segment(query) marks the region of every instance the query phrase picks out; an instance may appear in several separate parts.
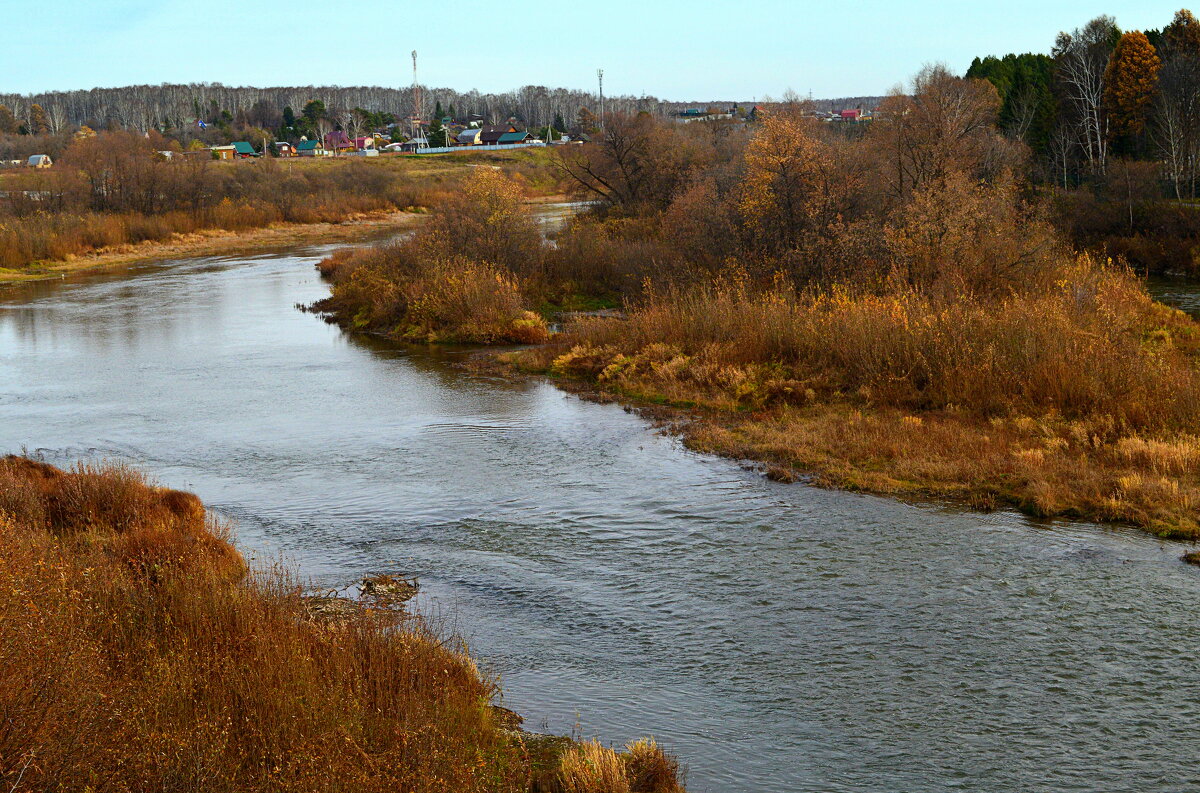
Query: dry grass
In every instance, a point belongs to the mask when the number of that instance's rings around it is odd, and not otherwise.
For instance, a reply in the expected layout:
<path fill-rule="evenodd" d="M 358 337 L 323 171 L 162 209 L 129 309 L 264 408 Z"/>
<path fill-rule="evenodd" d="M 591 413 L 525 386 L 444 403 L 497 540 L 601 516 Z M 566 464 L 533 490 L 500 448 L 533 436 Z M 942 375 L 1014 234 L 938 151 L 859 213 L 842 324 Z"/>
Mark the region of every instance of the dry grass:
<path fill-rule="evenodd" d="M 652 737 L 627 744 L 624 757 L 625 771 L 632 793 L 684 793 L 680 778 L 680 772 L 678 760 L 665 752 Z"/>
<path fill-rule="evenodd" d="M 133 211 L 103 212 L 73 210 L 36 212 L 28 215 L 0 217 L 0 268 L 20 269 L 38 262 L 59 261 L 105 249 L 148 241 L 160 241 L 206 229 L 241 231 L 285 223 L 320 223 L 339 222 L 366 212 L 402 207 L 409 200 L 423 200 L 412 196 L 390 197 L 385 194 L 357 194 L 308 184 L 304 189 L 314 191 L 314 198 L 299 202 L 294 195 L 283 193 L 273 196 L 269 186 L 244 197 L 227 196 L 199 209 L 180 209 L 151 213 Z"/>
<path fill-rule="evenodd" d="M 711 285 L 654 292 L 624 320 L 588 320 L 569 328 L 562 342 L 522 356 L 523 366 L 590 381 L 625 396 L 706 411 L 688 433 L 695 448 L 767 462 L 782 479 L 813 471 L 825 484 L 876 492 L 959 497 L 983 508 L 1012 503 L 1032 513 L 1128 522 L 1168 536 L 1196 537 L 1200 487 L 1200 378 L 1194 361 L 1198 325 L 1181 313 L 1153 302 L 1129 273 L 1082 259 L 1062 267 L 1053 289 L 1001 298 L 941 300 L 908 291 L 891 294 L 852 294 L 844 290 L 799 293 L 782 284 L 762 291 L 723 279 Z"/>
<path fill-rule="evenodd" d="M 959 411 L 926 413 L 919 418 L 895 409 L 860 410 L 845 404 L 824 404 L 805 408 L 785 407 L 763 411 L 750 416 L 711 415 L 685 429 L 688 445 L 698 450 L 765 462 L 769 475 L 787 482 L 813 472 L 817 483 L 832 487 L 910 497 L 950 498 L 986 510 L 1008 505 L 1038 516 L 1059 516 L 1128 523 L 1171 538 L 1190 539 L 1199 537 L 1200 478 L 1194 473 L 1157 473 L 1143 462 L 1130 460 L 1125 453 L 1126 437 L 1108 443 L 1091 434 L 1082 422 L 1065 422 L 1057 417 L 1017 417 L 983 422 Z"/>
<path fill-rule="evenodd" d="M 322 270 L 338 279 L 331 297 L 316 304 L 315 310 L 328 313 L 351 328 L 383 333 L 405 341 L 435 343 L 540 343 L 549 339 L 545 319 L 525 308 L 525 301 L 515 277 L 501 266 L 462 257 L 413 259 L 402 245 L 331 257 L 320 264 Z"/>
<path fill-rule="evenodd" d="M 554 793 L 685 793 L 677 759 L 665 752 L 651 737 L 629 743 L 621 753 L 594 741 L 579 742 L 567 748 L 559 758 L 556 778 L 551 786 Z"/>
<path fill-rule="evenodd" d="M 193 495 L 151 487 L 140 475 L 119 466 L 85 466 L 68 473 L 18 458 L 0 462 L 0 752 L 0 787 L 8 791 L 63 790 L 270 791 L 353 790 L 483 791 L 526 790 L 528 771 L 521 743 L 496 727 L 487 704 L 495 690 L 460 649 L 441 640 L 420 622 L 395 611 L 361 609 L 332 624 L 308 618 L 297 586 L 280 571 L 247 573 L 240 557 Z"/>
<path fill-rule="evenodd" d="M 561 793 L 631 793 L 630 783 L 625 774 L 625 765 L 621 757 L 613 750 L 595 741 L 589 741 L 578 744 L 565 752 L 560 761 L 558 782 Z"/>
<path fill-rule="evenodd" d="M 1200 328 L 1182 313 L 1154 303 L 1130 274 L 1083 260 L 1065 267 L 1053 290 L 1004 298 L 939 300 L 913 292 L 856 295 L 844 290 L 797 292 L 784 285 L 762 291 L 727 282 L 653 294 L 624 320 L 586 322 L 569 329 L 564 342 L 574 348 L 552 364 L 555 370 L 634 390 L 642 386 L 671 398 L 730 410 L 851 397 L 865 404 L 931 410 L 959 407 L 981 416 L 1056 412 L 1067 418 L 1106 418 L 1112 432 L 1193 428 L 1200 419 L 1200 389 L 1191 354 Z"/>
<path fill-rule="evenodd" d="M 503 793 L 545 789 L 546 772 L 554 780 L 564 751 L 578 792 L 596 793 L 619 788 L 590 787 L 568 739 L 528 736 L 513 729 L 515 715 L 489 705 L 496 692 L 459 643 L 434 632 L 426 622 L 385 604 L 382 596 L 349 608 L 314 609 L 284 569 L 249 570 L 219 524 L 192 494 L 155 487 L 140 474 L 120 464 L 80 465 L 68 472 L 23 457 L 0 458 L 0 789 L 12 793 L 53 790 L 134 791 L 413 791 L 433 793 Z M 384 577 L 371 580 L 383 587 L 399 583 Z M 675 768 L 665 755 L 656 765 Z M 611 763 L 597 779 L 604 785 Z"/>
<path fill-rule="evenodd" d="M 529 301 L 511 266 L 529 257 L 537 261 L 542 245 L 540 234 L 525 208 L 523 187 L 517 182 L 492 169 L 480 169 L 465 185 L 462 192 L 436 209 L 426 226 L 412 238 L 389 246 L 335 253 L 317 266 L 333 283 L 332 296 L 313 307 L 346 326 L 382 333 L 407 341 L 477 343 L 539 343 L 548 340 L 548 331 L 544 319 L 527 308 Z"/>
<path fill-rule="evenodd" d="M 339 222 L 364 213 L 394 209 L 423 210 L 455 198 L 467 178 L 482 169 L 507 174 L 527 192 L 557 192 L 562 189 L 547 152 L 496 152 L 497 157 L 407 158 L 337 158 L 198 163 L 162 161 L 150 149 L 116 135 L 106 142 L 114 151 L 68 152 L 67 164 L 49 174 L 20 174 L 7 180 L 6 188 L 18 197 L 26 191 L 50 197 L 42 200 L 10 200 L 0 207 L 0 268 L 22 269 L 39 262 L 60 261 L 106 249 L 211 229 L 239 231 L 286 223 L 306 224 Z M 100 192 L 89 197 L 90 183 L 81 173 L 112 165 L 104 173 L 109 181 Z"/>

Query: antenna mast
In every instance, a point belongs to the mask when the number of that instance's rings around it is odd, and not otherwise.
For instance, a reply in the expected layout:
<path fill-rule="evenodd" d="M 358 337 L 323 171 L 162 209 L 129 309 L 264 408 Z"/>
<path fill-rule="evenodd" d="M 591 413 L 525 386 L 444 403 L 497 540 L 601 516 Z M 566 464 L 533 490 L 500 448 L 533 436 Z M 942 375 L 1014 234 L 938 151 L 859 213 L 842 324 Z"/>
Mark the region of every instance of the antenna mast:
<path fill-rule="evenodd" d="M 413 82 L 412 86 L 413 102 L 413 111 L 410 123 L 410 133 L 413 140 L 417 139 L 421 131 L 420 127 L 421 123 L 422 113 L 421 90 L 417 78 L 417 50 L 412 50 L 413 72 Z"/>
<path fill-rule="evenodd" d="M 600 125 L 602 130 L 604 129 L 605 121 L 605 106 L 603 90 L 603 69 L 597 69 L 597 74 L 599 86 L 599 90 L 600 108 L 601 112 L 600 117 Z"/>

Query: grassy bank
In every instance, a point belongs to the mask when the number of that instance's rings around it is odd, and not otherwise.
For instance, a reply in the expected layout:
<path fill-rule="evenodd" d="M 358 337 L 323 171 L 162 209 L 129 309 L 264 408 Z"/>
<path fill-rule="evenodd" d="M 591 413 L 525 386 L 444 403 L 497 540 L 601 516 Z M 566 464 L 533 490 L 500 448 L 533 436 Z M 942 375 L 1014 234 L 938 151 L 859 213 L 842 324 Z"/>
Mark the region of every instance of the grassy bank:
<path fill-rule="evenodd" d="M 191 494 L 156 487 L 122 465 L 79 466 L 68 473 L 25 458 L 0 459 L 0 729 L 0 786 L 12 793 L 49 790 L 146 791 L 561 791 L 575 793 L 678 791 L 675 762 L 652 744 L 636 743 L 620 753 L 597 745 L 538 738 L 511 729 L 490 702 L 498 692 L 458 643 L 438 633 L 420 619 L 386 606 L 348 609 L 333 619 L 313 615 L 294 579 L 283 569 L 250 570 L 229 541 L 228 532 Z"/>
<path fill-rule="evenodd" d="M 415 212 L 381 210 L 345 218 L 336 222 L 300 223 L 278 223 L 265 227 L 233 231 L 225 229 L 204 229 L 190 233 L 172 233 L 168 238 L 116 245 L 97 249 L 81 255 L 68 254 L 64 260 L 47 260 L 16 269 L 0 268 L 0 285 L 58 278 L 74 273 L 115 268 L 125 265 L 148 261 L 188 257 L 221 255 L 282 248 L 302 244 L 318 244 L 342 242 L 360 242 L 375 235 L 403 229 L 419 223 L 425 215 Z"/>
<path fill-rule="evenodd" d="M 551 345 L 512 357 L 525 368 L 583 380 L 629 398 L 695 409 L 698 415 L 686 431 L 689 444 L 698 449 L 766 462 L 772 475 L 786 480 L 813 473 L 822 484 L 881 493 L 957 498 L 983 509 L 1009 504 L 1036 515 L 1127 522 L 1165 536 L 1195 539 L 1200 499 L 1200 380 L 1195 359 L 1200 327 L 1184 314 L 1153 302 L 1130 272 L 1083 259 L 1061 268 L 1056 285 L 1044 293 L 984 301 L 941 300 L 909 292 L 885 296 L 779 288 L 755 291 L 727 282 L 684 290 L 651 293 L 622 319 L 593 319 L 574 323 Z"/>
<path fill-rule="evenodd" d="M 244 233 L 267 228 L 334 225 L 365 216 L 424 209 L 437 204 L 458 191 L 464 178 L 479 168 L 493 169 L 519 180 L 528 196 L 561 193 L 562 185 L 546 153 L 537 151 L 496 152 L 493 156 L 432 158 L 362 157 L 215 162 L 202 159 L 164 159 L 140 136 L 113 132 L 74 141 L 54 168 L 37 172 L 16 171 L 0 174 L 0 276 L 9 281 L 75 264 L 82 257 L 125 255 L 130 247 L 156 243 L 174 245 L 185 239 L 221 232 Z"/>

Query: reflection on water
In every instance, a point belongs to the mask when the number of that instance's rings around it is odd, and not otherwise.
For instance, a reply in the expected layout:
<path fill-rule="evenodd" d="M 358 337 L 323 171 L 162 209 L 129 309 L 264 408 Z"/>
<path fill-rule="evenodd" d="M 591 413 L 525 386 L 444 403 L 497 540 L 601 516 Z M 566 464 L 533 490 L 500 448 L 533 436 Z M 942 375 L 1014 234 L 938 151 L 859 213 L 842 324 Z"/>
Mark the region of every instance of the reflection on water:
<path fill-rule="evenodd" d="M 0 292 L 0 450 L 37 449 L 56 464 L 98 455 L 131 460 L 172 486 L 188 488 L 238 523 L 241 544 L 261 556 L 286 555 L 321 586 L 345 586 L 370 569 L 421 575 L 424 606 L 450 618 L 504 682 L 507 704 L 529 716 L 529 728 L 566 732 L 579 720 L 585 733 L 613 743 L 651 732 L 685 757 L 695 791 L 1176 791 L 1194 785 L 1188 759 L 1200 749 L 1200 716 L 1193 704 L 1200 572 L 1177 562 L 1182 547 L 1135 533 L 1066 524 L 1036 525 L 1007 512 L 989 516 L 769 482 L 726 461 L 691 454 L 615 406 L 584 403 L 540 382 L 506 383 L 455 370 L 461 351 L 426 352 L 350 336 L 292 308 L 326 294 L 312 267 L 319 249 L 286 254 L 200 259 L 111 276 L 87 276 Z"/>
<path fill-rule="evenodd" d="M 1159 301 L 1183 310 L 1195 318 L 1200 318 L 1200 285 L 1193 279 L 1158 276 L 1147 279 L 1147 287 L 1152 296 Z"/>

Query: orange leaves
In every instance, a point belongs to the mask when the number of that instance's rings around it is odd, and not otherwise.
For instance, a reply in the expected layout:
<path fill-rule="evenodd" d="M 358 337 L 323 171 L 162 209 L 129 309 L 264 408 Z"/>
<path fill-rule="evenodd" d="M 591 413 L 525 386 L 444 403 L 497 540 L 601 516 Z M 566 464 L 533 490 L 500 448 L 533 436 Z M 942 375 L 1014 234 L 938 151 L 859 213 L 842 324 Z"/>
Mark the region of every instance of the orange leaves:
<path fill-rule="evenodd" d="M 833 220 L 834 188 L 832 177 L 833 162 L 829 153 L 816 137 L 812 121 L 791 112 L 767 114 L 758 133 L 748 144 L 745 155 L 746 171 L 738 199 L 738 211 L 749 230 L 757 237 L 758 247 L 774 250 L 784 250 L 793 246 L 805 232 Z"/>
<path fill-rule="evenodd" d="M 1122 35 L 1113 51 L 1105 72 L 1105 100 L 1114 134 L 1137 135 L 1144 131 L 1147 113 L 1154 97 L 1161 60 L 1145 34 L 1139 31 L 1132 31 Z"/>

